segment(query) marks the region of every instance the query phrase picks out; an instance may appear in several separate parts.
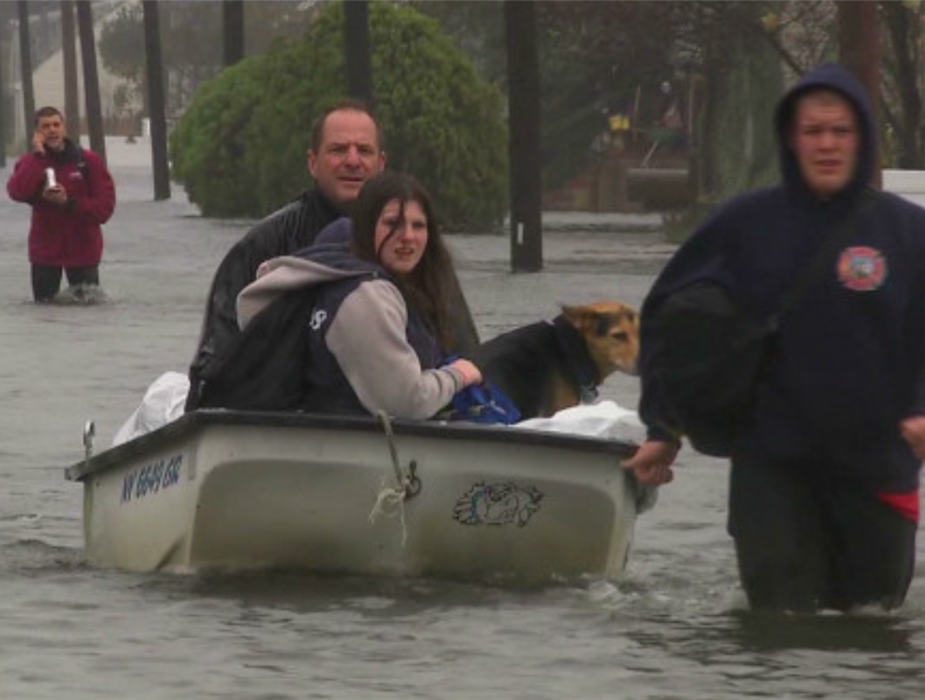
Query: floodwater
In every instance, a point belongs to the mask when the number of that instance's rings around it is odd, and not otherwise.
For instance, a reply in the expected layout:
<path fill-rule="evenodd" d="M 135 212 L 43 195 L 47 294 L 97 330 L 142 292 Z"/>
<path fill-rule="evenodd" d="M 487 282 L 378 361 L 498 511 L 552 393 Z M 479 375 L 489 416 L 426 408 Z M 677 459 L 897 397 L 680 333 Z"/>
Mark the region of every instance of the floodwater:
<path fill-rule="evenodd" d="M 114 303 L 91 307 L 39 306 L 30 303 L 25 243 L 28 207 L 0 200 L 0 348 L 0 700 L 176 699 L 275 700 L 302 698 L 383 699 L 387 698 L 569 700 L 581 698 L 716 700 L 751 698 L 830 698 L 866 700 L 920 697 L 925 684 L 925 553 L 919 544 L 920 561 L 906 607 L 896 614 L 793 616 L 751 614 L 744 609 L 725 523 L 726 468 L 723 462 L 683 452 L 675 482 L 661 491 L 656 507 L 639 518 L 629 571 L 621 581 L 579 580 L 522 590 L 459 582 L 310 577 L 301 575 L 193 576 L 127 573 L 89 568 L 82 557 L 81 486 L 64 480 L 63 468 L 81 459 L 84 421 L 96 421 L 98 446 L 105 446 L 154 378 L 167 369 L 183 371 L 196 343 L 204 295 L 217 261 L 248 224 L 202 220 L 178 192 L 170 202 L 154 203 L 150 175 L 123 148 L 110 151 L 121 201 L 109 226 L 102 280 Z M 554 315 L 558 304 L 614 298 L 638 304 L 670 249 L 655 232 L 629 233 L 604 220 L 596 230 L 549 233 L 545 240 L 545 270 L 538 274 L 510 274 L 506 237 L 460 236 L 451 239 L 468 297 L 484 336 Z M 616 376 L 602 396 L 633 407 L 638 395 L 636 379 Z"/>

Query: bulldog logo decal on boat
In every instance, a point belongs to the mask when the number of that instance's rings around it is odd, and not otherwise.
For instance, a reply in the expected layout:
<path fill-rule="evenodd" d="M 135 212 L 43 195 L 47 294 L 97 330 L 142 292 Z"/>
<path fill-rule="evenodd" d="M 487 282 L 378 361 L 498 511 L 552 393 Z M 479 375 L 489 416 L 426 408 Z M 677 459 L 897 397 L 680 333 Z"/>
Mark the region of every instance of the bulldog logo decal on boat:
<path fill-rule="evenodd" d="M 464 525 L 505 525 L 514 524 L 520 527 L 525 526 L 533 514 L 538 510 L 543 494 L 534 487 L 522 487 L 512 482 L 496 483 L 477 482 L 455 503 L 453 515 L 454 519 Z"/>

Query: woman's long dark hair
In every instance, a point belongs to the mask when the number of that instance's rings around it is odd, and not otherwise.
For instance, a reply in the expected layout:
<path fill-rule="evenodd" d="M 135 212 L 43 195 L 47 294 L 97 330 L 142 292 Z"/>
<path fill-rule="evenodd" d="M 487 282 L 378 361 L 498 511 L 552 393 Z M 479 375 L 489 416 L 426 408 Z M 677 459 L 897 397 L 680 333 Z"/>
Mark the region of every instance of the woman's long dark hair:
<path fill-rule="evenodd" d="M 438 230 L 430 196 L 424 187 L 410 175 L 392 171 L 386 171 L 368 180 L 363 186 L 353 210 L 353 250 L 358 257 L 381 263 L 375 244 L 376 225 L 385 206 L 395 198 L 400 202 L 399 222 L 404 220 L 404 206 L 409 202 L 417 202 L 427 219 L 428 238 L 424 255 L 411 273 L 399 275 L 390 272 L 408 305 L 418 312 L 431 327 L 444 351 L 455 346 L 449 312 L 447 281 L 454 279 L 451 257 Z"/>

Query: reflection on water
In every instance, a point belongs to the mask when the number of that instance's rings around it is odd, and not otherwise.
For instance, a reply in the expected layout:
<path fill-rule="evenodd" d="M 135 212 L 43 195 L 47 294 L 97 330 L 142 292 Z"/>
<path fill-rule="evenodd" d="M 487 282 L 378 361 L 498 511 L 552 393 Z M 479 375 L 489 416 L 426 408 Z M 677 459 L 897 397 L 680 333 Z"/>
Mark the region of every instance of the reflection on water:
<path fill-rule="evenodd" d="M 803 615 L 741 611 L 733 616 L 733 622 L 729 630 L 743 649 L 754 651 L 770 651 L 786 649 L 809 649 L 821 651 L 847 651 L 892 653 L 914 653 L 913 637 L 915 632 L 910 623 L 901 613 L 889 614 L 866 612 L 855 614 L 833 614 Z"/>

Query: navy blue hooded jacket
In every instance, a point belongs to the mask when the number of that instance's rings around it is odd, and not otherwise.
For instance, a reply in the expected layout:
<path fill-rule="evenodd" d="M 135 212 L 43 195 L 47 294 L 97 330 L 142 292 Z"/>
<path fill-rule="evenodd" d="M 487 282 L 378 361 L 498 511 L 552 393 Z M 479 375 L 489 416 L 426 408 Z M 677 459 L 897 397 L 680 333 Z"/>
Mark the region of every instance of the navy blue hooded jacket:
<path fill-rule="evenodd" d="M 300 406 L 302 410 L 331 413 L 366 414 L 367 410 L 362 404 L 336 357 L 326 344 L 326 336 L 342 304 L 362 283 L 372 278 L 394 281 L 389 272 L 380 265 L 357 258 L 346 246 L 349 242 L 352 230 L 346 218 L 347 226 L 333 224 L 325 229 L 324 238 L 314 246 L 298 252 L 294 255 L 343 271 L 357 273 L 353 276 L 321 284 L 317 290 L 312 308 L 312 321 L 307 328 L 307 345 L 304 371 L 305 393 Z M 422 369 L 431 369 L 443 365 L 443 354 L 433 332 L 420 314 L 409 306 L 406 339 L 418 358 Z"/>
<path fill-rule="evenodd" d="M 925 210 L 891 194 L 879 193 L 856 214 L 855 230 L 783 321 L 751 425 L 742 436 L 738 450 L 766 461 L 791 464 L 820 473 L 865 483 L 879 492 L 906 492 L 917 488 L 920 463 L 900 434 L 900 422 L 910 415 L 925 414 Z M 641 367 L 643 386 L 640 413 L 653 438 L 664 439 L 671 433 L 650 369 L 657 340 L 646 320 L 669 292 L 704 279 L 722 283 L 742 304 L 760 314 L 773 313 L 782 295 L 828 235 L 844 227 L 868 189 L 876 161 L 876 130 L 868 100 L 861 85 L 842 67 L 828 64 L 809 73 L 780 100 L 775 119 L 782 175 L 781 184 L 740 196 L 719 209 L 684 243 L 657 279 L 643 305 Z M 812 195 L 788 142 L 798 97 L 815 88 L 833 89 L 848 99 L 859 117 L 860 143 L 856 173 L 846 187 L 825 202 Z"/>

